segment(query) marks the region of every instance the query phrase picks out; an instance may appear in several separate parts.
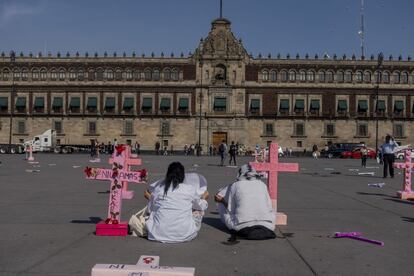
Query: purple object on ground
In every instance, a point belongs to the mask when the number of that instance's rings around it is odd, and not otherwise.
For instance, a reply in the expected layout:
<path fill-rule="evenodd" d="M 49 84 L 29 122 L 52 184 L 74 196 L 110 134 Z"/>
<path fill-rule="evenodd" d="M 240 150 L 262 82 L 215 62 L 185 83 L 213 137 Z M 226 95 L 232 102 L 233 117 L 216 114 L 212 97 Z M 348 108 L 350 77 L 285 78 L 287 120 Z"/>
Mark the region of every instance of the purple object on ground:
<path fill-rule="evenodd" d="M 382 246 L 384 246 L 384 242 L 370 239 L 362 237 L 362 233 L 358 232 L 335 232 L 334 237 L 337 238 L 349 238 L 367 242 L 370 243 Z"/>

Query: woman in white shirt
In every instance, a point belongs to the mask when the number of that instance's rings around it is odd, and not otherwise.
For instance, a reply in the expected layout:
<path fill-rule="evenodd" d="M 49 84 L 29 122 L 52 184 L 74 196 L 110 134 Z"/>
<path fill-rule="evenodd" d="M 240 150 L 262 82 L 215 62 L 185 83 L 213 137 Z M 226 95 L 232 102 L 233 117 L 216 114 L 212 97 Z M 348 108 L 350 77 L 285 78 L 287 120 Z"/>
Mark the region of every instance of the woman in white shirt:
<path fill-rule="evenodd" d="M 274 233 L 275 225 L 275 213 L 272 207 L 270 197 L 268 193 L 266 184 L 260 180 L 260 174 L 255 171 L 251 166 L 246 164 L 239 169 L 239 174 L 237 181 L 221 190 L 215 195 L 215 199 L 220 215 L 222 221 L 232 233 L 236 233 L 238 236 L 249 239 L 267 239 L 276 237 Z"/>
<path fill-rule="evenodd" d="M 149 189 L 146 193 L 146 197 L 149 198 L 148 209 L 149 213 L 149 217 L 146 223 L 146 227 L 148 232 L 148 239 L 168 243 L 175 243 L 189 241 L 196 237 L 200 229 L 203 215 L 208 206 L 206 199 L 208 198 L 207 185 L 205 178 L 195 173 L 185 174 L 183 165 L 178 162 L 174 162 L 169 165 L 165 179 L 160 180 L 150 185 Z"/>

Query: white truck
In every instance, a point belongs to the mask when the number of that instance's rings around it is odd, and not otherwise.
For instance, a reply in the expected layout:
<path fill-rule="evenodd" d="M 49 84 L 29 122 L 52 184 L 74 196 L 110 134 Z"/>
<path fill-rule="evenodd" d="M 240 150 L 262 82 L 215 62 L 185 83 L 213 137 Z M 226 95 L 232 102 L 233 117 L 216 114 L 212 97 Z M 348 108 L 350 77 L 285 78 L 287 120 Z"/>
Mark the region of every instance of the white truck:
<path fill-rule="evenodd" d="M 26 141 L 22 144 L 0 144 L 0 153 L 23 153 L 30 146 L 32 146 L 33 152 L 47 152 L 64 153 L 81 152 L 85 152 L 90 151 L 90 145 L 81 145 L 57 144 L 56 131 L 52 129 L 48 129 L 43 134 L 34 136 L 34 138 L 30 140 Z"/>

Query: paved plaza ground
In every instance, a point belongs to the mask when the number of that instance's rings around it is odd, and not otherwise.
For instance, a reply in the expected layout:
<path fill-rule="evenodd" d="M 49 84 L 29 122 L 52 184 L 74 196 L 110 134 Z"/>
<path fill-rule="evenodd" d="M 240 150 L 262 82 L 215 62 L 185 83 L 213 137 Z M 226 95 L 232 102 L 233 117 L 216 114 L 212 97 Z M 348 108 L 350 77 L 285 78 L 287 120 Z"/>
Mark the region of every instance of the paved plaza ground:
<path fill-rule="evenodd" d="M 402 175 L 397 173 L 394 179 L 383 179 L 381 167 L 372 160 L 368 160 L 368 168 L 359 171 L 375 172 L 375 176 L 361 176 L 351 169 L 360 169 L 360 160 L 336 160 L 303 158 L 282 158 L 281 162 L 299 162 L 300 173 L 280 173 L 279 178 L 279 210 L 288 214 L 288 226 L 277 227 L 277 239 L 265 241 L 243 241 L 233 246 L 222 244 L 229 236 L 220 221 L 211 195 L 200 234 L 195 240 L 181 244 L 163 244 L 133 237 L 100 237 L 94 235 L 95 223 L 106 216 L 109 182 L 84 180 L 84 166 L 109 167 L 106 155 L 101 163 L 89 163 L 89 156 L 78 154 L 68 155 L 46 154 L 35 154 L 40 167 L 34 167 L 23 160 L 24 155 L 0 155 L 0 256 L 0 275 L 89 275 L 94 263 L 107 263 L 135 264 L 140 255 L 160 255 L 162 265 L 196 267 L 196 275 L 408 275 L 414 275 L 414 202 L 400 200 L 394 196 L 402 184 Z M 209 191 L 212 196 L 220 186 L 232 183 L 238 169 L 218 166 L 218 157 L 152 156 L 143 155 L 143 167 L 149 169 L 150 181 L 163 177 L 169 163 L 174 160 L 182 161 L 187 171 L 195 171 L 207 177 Z M 137 193 L 132 200 L 123 200 L 123 218 L 127 219 L 146 203 L 142 195 L 146 185 L 130 184 L 130 189 Z M 384 247 L 349 239 L 335 239 L 331 237 L 335 231 L 361 231 L 366 237 L 385 242 Z M 368 187 L 368 183 L 387 183 L 383 188 Z M 252 158 L 239 158 L 240 164 L 248 162 Z M 41 172 L 25 172 L 33 169 Z"/>

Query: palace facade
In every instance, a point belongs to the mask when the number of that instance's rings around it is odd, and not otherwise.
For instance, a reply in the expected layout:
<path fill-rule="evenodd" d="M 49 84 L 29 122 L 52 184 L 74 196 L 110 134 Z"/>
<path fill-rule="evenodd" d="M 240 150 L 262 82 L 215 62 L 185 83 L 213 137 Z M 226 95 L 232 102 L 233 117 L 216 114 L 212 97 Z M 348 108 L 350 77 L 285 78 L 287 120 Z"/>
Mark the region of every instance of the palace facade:
<path fill-rule="evenodd" d="M 145 56 L 87 55 L 26 56 L 22 54 L 14 56 L 2 54 L 0 58 L 0 143 L 9 143 L 10 129 L 12 143 L 19 143 L 52 128 L 56 130 L 59 144 L 89 144 L 91 138 L 106 143 L 116 138 L 121 143 L 140 143 L 142 149 L 153 150 L 156 140 L 177 150 L 187 144 L 198 143 L 199 138 L 205 152 L 209 144 L 218 144 L 221 140 L 234 141 L 252 148 L 257 144 L 265 145 L 271 141 L 277 141 L 281 146 L 301 150 L 316 144 L 321 147 L 328 143 L 353 142 L 363 142 L 374 148 L 378 121 L 378 138 L 380 144 L 387 132 L 404 144 L 414 144 L 414 61 L 388 57 L 381 63 L 376 57 L 362 58 L 340 56 L 328 57 L 291 56 L 283 57 L 260 56 L 255 58 L 248 54 L 241 41 L 232 34 L 230 21 L 222 18 L 213 21 L 211 30 L 207 37 L 201 40 L 195 52 L 186 56 Z"/>

